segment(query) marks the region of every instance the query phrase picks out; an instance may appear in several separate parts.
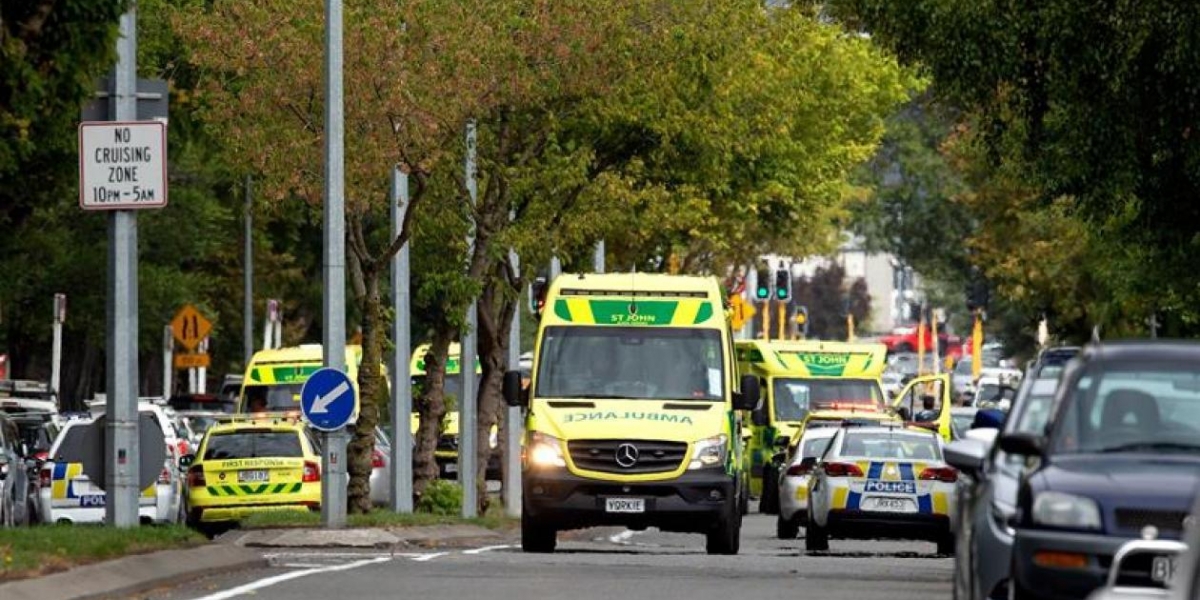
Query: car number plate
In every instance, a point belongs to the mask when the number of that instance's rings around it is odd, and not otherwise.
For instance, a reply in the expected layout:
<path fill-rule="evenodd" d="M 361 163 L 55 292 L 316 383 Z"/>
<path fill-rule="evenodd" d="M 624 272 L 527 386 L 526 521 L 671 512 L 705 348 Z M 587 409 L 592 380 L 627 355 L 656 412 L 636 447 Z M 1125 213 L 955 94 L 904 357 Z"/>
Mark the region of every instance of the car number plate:
<path fill-rule="evenodd" d="M 446 463 L 444 466 L 444 471 L 449 474 L 454 474 L 458 472 L 457 465 L 454 463 Z"/>
<path fill-rule="evenodd" d="M 865 500 L 862 505 L 863 510 L 885 512 L 893 512 L 902 513 L 915 512 L 915 505 L 912 500 L 904 498 L 884 497 L 873 497 Z"/>
<path fill-rule="evenodd" d="M 645 513 L 645 500 L 641 498 L 607 498 L 605 504 L 605 511 L 609 513 Z"/>
<path fill-rule="evenodd" d="M 1169 584 L 1172 580 L 1174 576 L 1176 567 L 1176 561 L 1174 556 L 1156 556 L 1152 559 L 1150 576 L 1153 581 L 1165 585 Z"/>
<path fill-rule="evenodd" d="M 250 470 L 246 471 L 238 471 L 238 483 L 261 483 L 269 481 L 269 473 L 265 470 Z"/>

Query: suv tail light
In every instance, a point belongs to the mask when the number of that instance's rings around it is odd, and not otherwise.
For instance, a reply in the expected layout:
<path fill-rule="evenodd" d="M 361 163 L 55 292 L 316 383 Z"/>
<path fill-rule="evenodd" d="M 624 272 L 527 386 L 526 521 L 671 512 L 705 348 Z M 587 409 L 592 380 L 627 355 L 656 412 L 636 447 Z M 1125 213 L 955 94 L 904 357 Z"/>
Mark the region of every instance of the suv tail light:
<path fill-rule="evenodd" d="M 379 449 L 374 449 L 372 453 L 372 468 L 382 468 L 385 466 L 384 457 L 383 453 Z"/>
<path fill-rule="evenodd" d="M 823 468 L 826 474 L 831 477 L 863 477 L 863 472 L 858 465 L 851 463 L 844 463 L 832 462 L 825 464 Z"/>
<path fill-rule="evenodd" d="M 320 469 L 319 465 L 317 463 L 310 461 L 305 461 L 303 468 L 303 472 L 302 481 L 305 483 L 319 482 L 321 480 Z"/>
<path fill-rule="evenodd" d="M 194 465 L 189 469 L 187 479 L 189 487 L 202 487 L 206 486 L 206 481 L 204 471 L 202 465 Z"/>
<path fill-rule="evenodd" d="M 935 480 L 948 483 L 953 483 L 957 481 L 958 477 L 958 473 L 956 469 L 949 467 L 933 467 L 925 468 L 919 475 L 919 480 Z"/>
<path fill-rule="evenodd" d="M 42 468 L 39 472 L 39 486 L 42 488 L 47 488 L 51 486 L 52 482 L 52 468 L 47 466 Z"/>

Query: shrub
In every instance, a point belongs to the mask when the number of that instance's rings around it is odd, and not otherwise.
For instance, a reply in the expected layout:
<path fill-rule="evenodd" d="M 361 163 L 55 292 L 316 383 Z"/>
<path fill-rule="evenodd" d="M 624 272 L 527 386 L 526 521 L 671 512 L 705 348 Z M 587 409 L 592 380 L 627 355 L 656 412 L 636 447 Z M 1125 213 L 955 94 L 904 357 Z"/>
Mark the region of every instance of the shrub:
<path fill-rule="evenodd" d="M 417 510 L 437 515 L 458 515 L 461 511 L 463 492 L 459 483 L 441 480 L 434 480 L 427 485 L 417 504 Z"/>

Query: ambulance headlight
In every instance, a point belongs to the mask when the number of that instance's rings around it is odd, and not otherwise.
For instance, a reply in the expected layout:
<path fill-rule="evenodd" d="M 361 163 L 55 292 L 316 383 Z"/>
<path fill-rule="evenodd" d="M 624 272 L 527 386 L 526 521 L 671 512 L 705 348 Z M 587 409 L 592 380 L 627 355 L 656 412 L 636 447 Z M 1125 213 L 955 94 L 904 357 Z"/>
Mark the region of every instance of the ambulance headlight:
<path fill-rule="evenodd" d="M 565 467 L 566 463 L 562 451 L 562 442 L 558 438 L 536 431 L 530 434 L 529 443 L 527 447 L 526 454 L 529 464 L 535 467 Z"/>
<path fill-rule="evenodd" d="M 693 450 L 688 470 L 723 466 L 727 457 L 728 436 L 722 434 L 717 436 L 699 440 L 693 444 Z"/>

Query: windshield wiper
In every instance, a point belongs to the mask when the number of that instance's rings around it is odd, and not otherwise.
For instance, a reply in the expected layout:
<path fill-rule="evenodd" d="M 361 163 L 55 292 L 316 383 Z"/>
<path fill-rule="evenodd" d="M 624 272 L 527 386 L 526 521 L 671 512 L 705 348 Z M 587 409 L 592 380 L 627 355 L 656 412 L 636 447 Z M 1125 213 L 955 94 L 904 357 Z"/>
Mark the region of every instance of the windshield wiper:
<path fill-rule="evenodd" d="M 1194 444 L 1174 442 L 1156 442 L 1145 441 L 1130 443 L 1104 448 L 1098 451 L 1102 453 L 1113 453 L 1143 450 L 1171 450 L 1194 451 L 1200 451 L 1200 444 Z"/>

